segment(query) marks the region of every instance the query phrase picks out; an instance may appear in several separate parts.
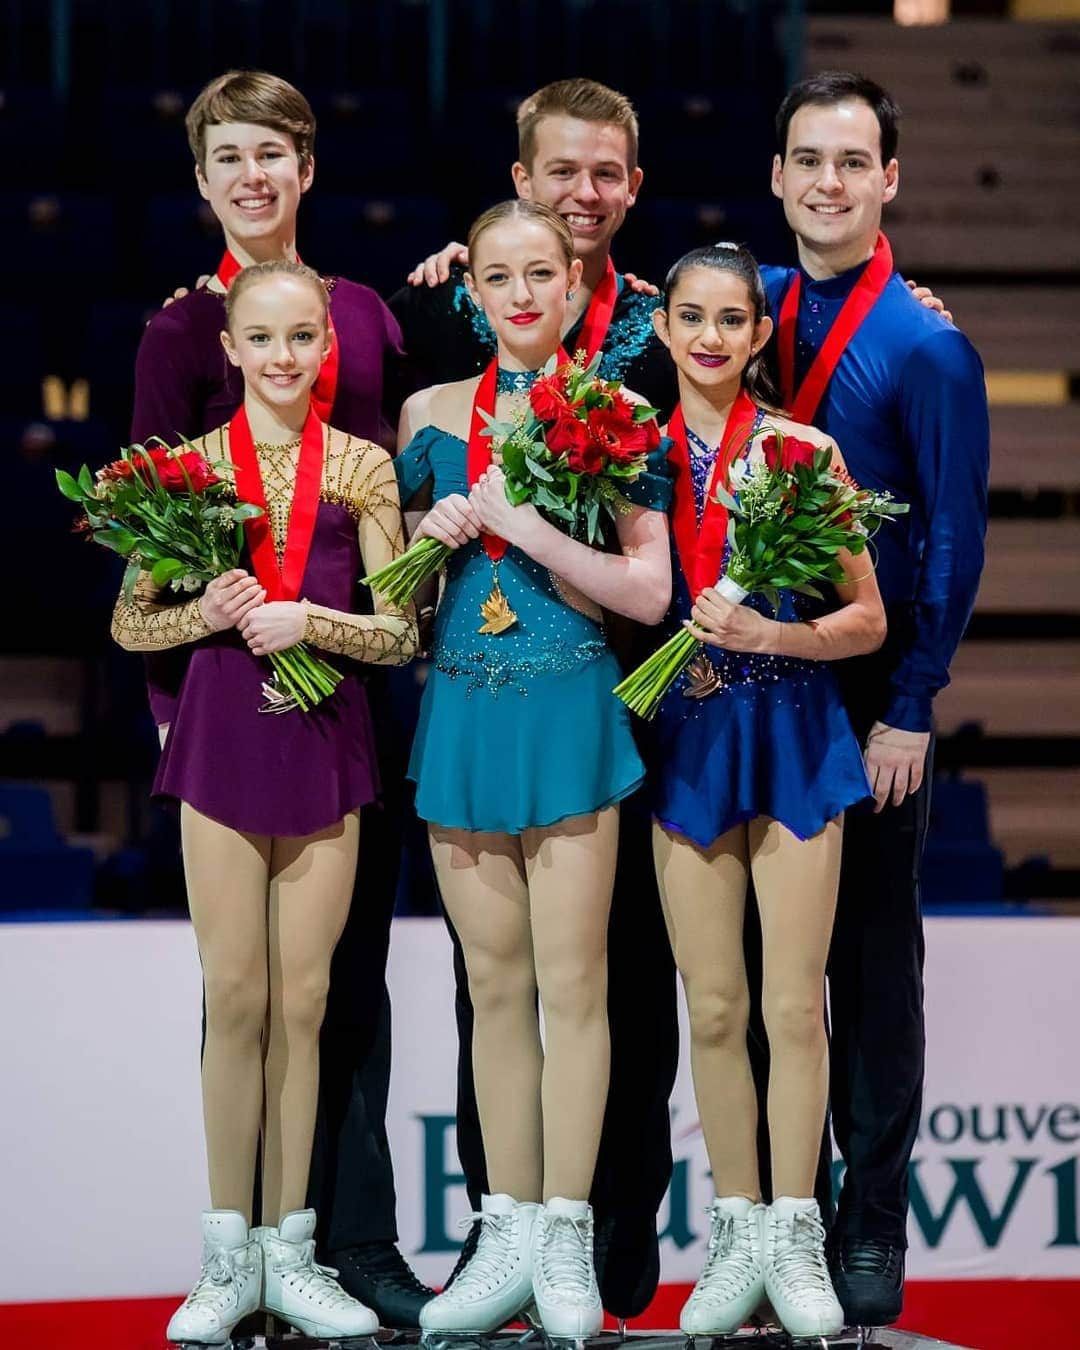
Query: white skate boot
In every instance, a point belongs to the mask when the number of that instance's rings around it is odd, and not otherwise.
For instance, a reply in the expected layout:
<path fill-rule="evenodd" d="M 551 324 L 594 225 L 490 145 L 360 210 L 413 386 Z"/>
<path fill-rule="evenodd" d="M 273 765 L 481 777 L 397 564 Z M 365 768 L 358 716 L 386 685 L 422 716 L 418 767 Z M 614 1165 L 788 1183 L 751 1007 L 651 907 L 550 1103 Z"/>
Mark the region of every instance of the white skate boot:
<path fill-rule="evenodd" d="M 540 1209 L 533 1245 L 533 1285 L 536 1303 L 544 1330 L 549 1337 L 576 1339 L 597 1334 L 602 1327 L 603 1313 L 594 1266 L 593 1243 L 593 1212 L 587 1201 L 553 1197 Z"/>
<path fill-rule="evenodd" d="M 424 1332 L 482 1334 L 495 1332 L 509 1321 L 515 1320 L 533 1300 L 532 1249 L 534 1227 L 540 1206 L 534 1203 L 519 1203 L 507 1194 L 482 1195 L 480 1214 L 471 1216 L 481 1223 L 475 1253 L 447 1289 L 423 1306 L 419 1315 L 420 1326 Z"/>
<path fill-rule="evenodd" d="M 707 1259 L 702 1273 L 680 1315 L 680 1329 L 688 1335 L 717 1336 L 733 1333 L 748 1320 L 764 1296 L 764 1284 L 761 1266 L 760 1222 L 764 1206 L 754 1204 L 745 1196 L 716 1198 L 709 1210 L 711 1225 Z"/>
<path fill-rule="evenodd" d="M 378 1329 L 378 1317 L 374 1312 L 345 1292 L 336 1281 L 336 1271 L 316 1263 L 314 1259 L 314 1236 L 316 1217 L 313 1209 L 285 1214 L 278 1228 L 266 1227 L 261 1233 L 264 1267 L 263 1308 L 310 1337 L 353 1337 L 370 1335 Z"/>
<path fill-rule="evenodd" d="M 784 1329 L 793 1337 L 821 1336 L 839 1333 L 843 1326 L 843 1313 L 832 1284 L 824 1251 L 825 1235 L 817 1202 L 813 1199 L 778 1197 L 761 1215 L 761 1258 L 766 1293 Z"/>
<path fill-rule="evenodd" d="M 166 1332 L 168 1341 L 180 1343 L 222 1345 L 228 1342 L 233 1329 L 243 1318 L 259 1310 L 262 1284 L 262 1258 L 257 1238 L 253 1238 L 243 1214 L 229 1210 L 211 1210 L 202 1214 L 203 1252 L 201 1274 L 192 1291 L 170 1319 Z"/>

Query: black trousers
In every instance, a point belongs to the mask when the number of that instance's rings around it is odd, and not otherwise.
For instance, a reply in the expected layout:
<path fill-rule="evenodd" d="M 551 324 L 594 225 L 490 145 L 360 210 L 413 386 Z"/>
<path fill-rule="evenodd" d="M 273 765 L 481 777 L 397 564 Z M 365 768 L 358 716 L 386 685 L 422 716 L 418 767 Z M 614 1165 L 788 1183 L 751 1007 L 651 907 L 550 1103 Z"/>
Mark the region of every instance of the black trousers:
<path fill-rule="evenodd" d="M 678 1035 L 675 972 L 656 887 L 651 844 L 651 821 L 644 793 L 638 793 L 621 804 L 618 863 L 609 927 L 608 1011 L 611 1036 L 611 1078 L 591 1196 L 598 1220 L 655 1216 L 670 1181 L 672 1165 L 668 1103 L 678 1063 Z M 457 1143 L 469 1197 L 474 1209 L 489 1186 L 476 1101 L 471 1056 L 473 1015 L 461 946 L 448 922 L 454 943 L 455 1003 L 459 1042 L 457 1122 Z"/>
<path fill-rule="evenodd" d="M 319 1251 L 328 1252 L 370 1241 L 397 1241 L 395 1188 L 385 1120 L 389 1087 L 391 1051 L 391 1017 L 385 976 L 404 825 L 404 761 L 408 746 L 393 712 L 390 683 L 397 673 L 373 670 L 366 684 L 376 734 L 382 789 L 381 802 L 362 811 L 358 872 L 349 916 L 332 960 L 326 1013 L 321 1033 L 319 1099 L 307 1202 L 317 1211 Z"/>
<path fill-rule="evenodd" d="M 924 1081 L 923 936 L 919 875 L 929 813 L 934 748 L 931 738 L 922 786 L 898 807 L 889 805 L 875 815 L 872 802 L 846 812 L 837 912 L 828 963 L 830 1026 L 830 1106 L 832 1131 L 846 1168 L 837 1207 L 832 1204 L 830 1122 L 826 1124 L 815 1189 L 826 1222 L 838 1237 L 871 1237 L 905 1248 L 908 1201 L 908 1166 L 918 1129 Z M 863 745 L 872 724 L 883 716 L 890 696 L 890 677 L 909 629 L 910 618 L 902 612 L 889 614 L 890 639 L 881 652 L 837 664 L 836 671 L 854 732 Z M 761 947 L 756 905 L 748 905 L 745 940 L 752 1008 L 749 1044 L 759 1099 L 759 1151 L 764 1192 L 770 1196 L 768 1138 L 764 1107 L 770 1058 L 760 1009 Z"/>

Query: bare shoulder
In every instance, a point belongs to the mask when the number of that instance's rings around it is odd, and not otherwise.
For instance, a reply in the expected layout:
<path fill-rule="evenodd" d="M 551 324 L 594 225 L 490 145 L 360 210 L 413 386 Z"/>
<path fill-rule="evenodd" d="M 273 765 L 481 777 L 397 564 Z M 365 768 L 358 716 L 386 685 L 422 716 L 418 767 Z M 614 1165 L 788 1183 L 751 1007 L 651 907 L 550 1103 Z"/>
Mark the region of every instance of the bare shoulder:
<path fill-rule="evenodd" d="M 480 377 L 474 377 L 465 380 L 431 386 L 413 394 L 403 404 L 399 426 L 399 449 L 404 447 L 405 442 L 425 427 L 434 427 L 464 439 L 468 437 L 472 408 Z"/>

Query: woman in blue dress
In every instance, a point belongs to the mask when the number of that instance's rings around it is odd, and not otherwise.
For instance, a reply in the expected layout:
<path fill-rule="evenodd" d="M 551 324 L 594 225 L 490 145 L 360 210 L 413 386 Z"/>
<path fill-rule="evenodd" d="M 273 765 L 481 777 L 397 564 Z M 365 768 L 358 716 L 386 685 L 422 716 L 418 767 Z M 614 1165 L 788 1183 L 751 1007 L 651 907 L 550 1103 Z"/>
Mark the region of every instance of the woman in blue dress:
<path fill-rule="evenodd" d="M 464 952 L 474 1013 L 473 1064 L 490 1191 L 482 1200 L 477 1250 L 446 1292 L 425 1306 L 420 1321 L 426 1331 L 492 1332 L 534 1302 L 549 1335 L 580 1336 L 598 1332 L 603 1318 L 593 1265 L 589 1196 L 607 1093 L 606 936 L 616 857 L 618 805 L 645 777 L 624 706 L 610 695 L 620 673 L 604 637 L 601 606 L 653 625 L 665 613 L 672 593 L 666 518 L 670 480 L 648 472 L 630 486 L 616 528 L 621 552 L 607 553 L 577 542 L 548 522 L 530 505 L 510 506 L 489 438 L 479 438 L 482 410 L 503 420 L 524 409 L 531 381 L 559 347 L 567 307 L 582 273 L 568 225 L 549 208 L 519 200 L 492 207 L 470 231 L 467 285 L 498 335 L 497 363 L 485 376 L 423 390 L 404 405 L 397 467 L 405 503 L 430 478 L 435 502 L 416 531 L 451 546 L 409 774 L 416 781 L 418 814 L 427 822 L 440 893 Z M 536 998 L 545 1019 L 542 1049 Z M 653 460 L 664 470 L 664 449 Z"/>
<path fill-rule="evenodd" d="M 862 759 L 827 662 L 874 650 L 885 637 L 884 613 L 868 554 L 840 556 L 846 577 L 831 608 L 785 591 L 776 615 L 758 598 L 726 599 L 724 529 L 717 529 L 713 482 L 731 488 L 774 431 L 833 450 L 834 464 L 842 468 L 836 446 L 816 429 L 794 423 L 770 406 L 759 356 L 772 331 L 759 271 L 746 249 L 725 243 L 691 252 L 672 267 L 654 322 L 676 365 L 681 402 L 668 427 L 675 467 L 672 629 L 685 620 L 706 646 L 662 702 L 656 725 L 654 854 L 665 917 L 688 1003 L 695 1093 L 716 1191 L 706 1267 L 681 1315 L 687 1334 L 724 1335 L 744 1323 L 765 1293 L 791 1335 L 821 1335 L 841 1330 L 842 1313 L 828 1277 L 820 1212 L 812 1194 L 829 1087 L 822 992 L 838 885 L 844 810 L 871 794 Z M 746 1046 L 749 1001 L 742 932 L 748 878 L 753 877 L 763 933 L 763 1008 L 771 1055 L 768 1107 L 774 1200 L 762 1205 L 756 1142 L 757 1106 Z"/>

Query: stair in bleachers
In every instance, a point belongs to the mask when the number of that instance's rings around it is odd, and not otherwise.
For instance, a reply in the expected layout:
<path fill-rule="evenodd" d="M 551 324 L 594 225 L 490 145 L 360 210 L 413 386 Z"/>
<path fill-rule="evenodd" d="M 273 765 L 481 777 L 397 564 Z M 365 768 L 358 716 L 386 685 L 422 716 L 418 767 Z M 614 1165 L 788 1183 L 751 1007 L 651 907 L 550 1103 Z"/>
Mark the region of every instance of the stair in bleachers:
<path fill-rule="evenodd" d="M 1015 24 L 989 19 L 958 19 L 944 27 L 898 27 L 880 19 L 848 17 L 813 20 L 808 29 L 807 69 L 854 68 L 881 82 L 896 96 L 905 114 L 901 132 L 901 191 L 886 221 L 899 263 L 906 271 L 1026 273 L 1072 271 L 1080 268 L 1080 239 L 1074 220 L 1075 166 L 1080 157 L 1080 28 L 1067 22 Z"/>

